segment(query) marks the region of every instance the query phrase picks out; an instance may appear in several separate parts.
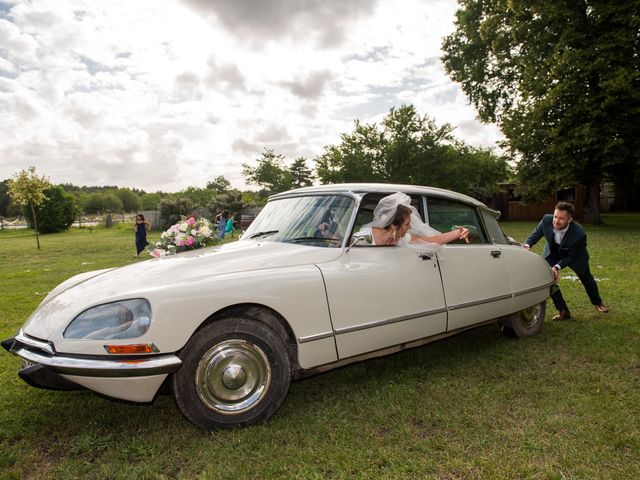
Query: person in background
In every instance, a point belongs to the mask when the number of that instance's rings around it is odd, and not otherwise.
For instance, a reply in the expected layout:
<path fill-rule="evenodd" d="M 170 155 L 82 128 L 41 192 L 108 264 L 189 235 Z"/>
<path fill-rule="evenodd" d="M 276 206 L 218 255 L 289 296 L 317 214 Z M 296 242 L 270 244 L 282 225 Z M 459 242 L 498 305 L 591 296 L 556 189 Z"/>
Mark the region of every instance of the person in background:
<path fill-rule="evenodd" d="M 145 218 L 143 214 L 137 214 L 136 217 L 134 226 L 135 236 L 136 253 L 135 257 L 138 258 L 140 254 L 149 243 L 147 240 L 147 232 L 150 228 L 150 223 Z"/>
<path fill-rule="evenodd" d="M 589 264 L 589 256 L 587 250 L 587 236 L 582 226 L 574 221 L 574 207 L 571 203 L 559 202 L 555 207 L 553 215 L 549 214 L 545 215 L 534 230 L 524 242 L 523 246 L 527 251 L 544 236 L 547 241 L 543 251 L 543 256 L 551 266 L 554 280 L 557 284 L 559 277 L 559 273 L 561 269 L 568 266 L 574 271 L 583 285 L 592 303 L 598 312 L 603 313 L 608 312 L 608 308 L 604 305 L 600 296 L 597 284 L 590 271 Z M 571 314 L 559 288 L 551 296 L 558 314 L 553 317 L 555 321 L 567 320 L 571 318 Z"/>
<path fill-rule="evenodd" d="M 219 239 L 223 239 L 224 238 L 227 225 L 227 219 L 228 221 L 229 214 L 228 210 L 225 210 L 221 213 L 217 229 L 217 235 Z"/>
<path fill-rule="evenodd" d="M 231 215 L 228 219 L 226 225 L 225 231 L 225 235 L 230 235 L 233 239 L 235 229 L 234 225 L 235 219 L 235 215 Z"/>

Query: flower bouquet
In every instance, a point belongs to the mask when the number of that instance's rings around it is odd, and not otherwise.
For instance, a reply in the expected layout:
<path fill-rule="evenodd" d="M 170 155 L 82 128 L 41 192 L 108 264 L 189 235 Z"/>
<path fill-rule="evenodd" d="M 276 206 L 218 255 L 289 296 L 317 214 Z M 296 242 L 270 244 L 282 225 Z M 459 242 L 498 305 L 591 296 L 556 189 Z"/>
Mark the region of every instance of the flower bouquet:
<path fill-rule="evenodd" d="M 150 253 L 152 257 L 157 257 L 174 254 L 179 251 L 196 249 L 206 246 L 217 241 L 214 237 L 210 222 L 205 218 L 198 218 L 190 217 L 187 219 L 183 219 L 162 233 L 158 242 L 150 245 Z"/>

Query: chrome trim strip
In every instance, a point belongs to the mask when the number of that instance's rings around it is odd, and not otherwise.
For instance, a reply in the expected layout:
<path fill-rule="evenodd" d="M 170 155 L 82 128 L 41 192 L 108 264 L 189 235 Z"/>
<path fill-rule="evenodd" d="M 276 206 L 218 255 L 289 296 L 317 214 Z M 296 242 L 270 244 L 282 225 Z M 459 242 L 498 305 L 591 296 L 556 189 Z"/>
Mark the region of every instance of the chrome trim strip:
<path fill-rule="evenodd" d="M 489 303 L 500 301 L 512 298 L 513 294 L 506 294 L 504 295 L 498 296 L 487 299 L 479 300 L 465 303 L 456 305 L 449 306 L 448 309 L 450 311 L 470 307 L 479 305 Z"/>
<path fill-rule="evenodd" d="M 547 288 L 551 287 L 554 283 L 552 282 L 547 283 L 547 284 L 536 287 L 531 288 L 517 292 L 513 294 L 514 297 L 518 296 L 523 295 Z"/>
<path fill-rule="evenodd" d="M 327 333 L 322 333 L 308 336 L 304 337 L 300 337 L 297 339 L 299 344 L 301 344 L 309 342 L 333 337 L 333 333 L 331 332 L 325 332 Z"/>
<path fill-rule="evenodd" d="M 36 339 L 27 335 L 21 329 L 14 338 L 14 340 L 20 343 L 45 352 L 51 355 L 56 354 L 51 344 L 43 340 Z"/>
<path fill-rule="evenodd" d="M 444 313 L 447 311 L 445 307 L 424 312 L 402 316 L 386 320 L 382 320 L 368 323 L 344 328 L 334 330 L 336 334 L 344 334 L 376 327 L 400 322 L 422 317 L 434 315 L 440 313 Z"/>
<path fill-rule="evenodd" d="M 99 377 L 135 377 L 152 375 L 175 372 L 182 365 L 182 361 L 176 356 L 171 354 L 158 356 L 122 359 L 113 358 L 103 359 L 72 357 L 61 355 L 47 356 L 20 346 L 15 346 L 12 353 L 23 359 L 36 364 L 41 364 L 52 369 L 57 373 L 80 376 Z"/>

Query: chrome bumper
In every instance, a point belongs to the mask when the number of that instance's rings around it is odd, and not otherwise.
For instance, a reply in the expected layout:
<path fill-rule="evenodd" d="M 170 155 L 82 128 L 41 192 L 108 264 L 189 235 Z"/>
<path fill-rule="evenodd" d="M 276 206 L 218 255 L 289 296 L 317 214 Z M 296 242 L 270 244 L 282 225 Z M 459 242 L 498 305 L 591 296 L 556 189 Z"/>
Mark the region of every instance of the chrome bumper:
<path fill-rule="evenodd" d="M 120 357 L 110 356 L 66 355 L 56 353 L 53 344 L 28 336 L 21 331 L 14 337 L 3 341 L 1 345 L 11 353 L 34 365 L 41 365 L 58 374 L 92 377 L 137 377 L 172 373 L 179 369 L 182 364 L 181 360 L 174 354 L 147 356 L 134 356 Z"/>

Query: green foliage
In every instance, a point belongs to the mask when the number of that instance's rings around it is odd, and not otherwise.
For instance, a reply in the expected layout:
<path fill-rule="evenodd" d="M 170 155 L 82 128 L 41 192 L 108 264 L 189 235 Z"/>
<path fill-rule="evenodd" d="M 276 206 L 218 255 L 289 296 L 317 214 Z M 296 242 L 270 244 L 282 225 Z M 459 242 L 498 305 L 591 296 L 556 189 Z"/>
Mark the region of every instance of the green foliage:
<path fill-rule="evenodd" d="M 414 107 L 410 105 L 391 109 L 380 125 L 356 122 L 353 133 L 341 135 L 341 144 L 326 146 L 324 153 L 315 159 L 318 175 L 322 183 L 368 182 L 418 184 L 446 188 L 486 199 L 498 188 L 498 184 L 506 180 L 508 169 L 505 159 L 497 156 L 488 150 L 476 149 L 454 141 L 451 135 L 452 127 L 448 124 L 438 127 L 432 119 L 418 115 Z"/>
<path fill-rule="evenodd" d="M 161 199 L 168 195 L 164 193 L 159 191 L 152 193 L 145 193 L 141 195 L 141 203 L 142 201 L 141 210 L 155 210 L 159 208 L 159 204 Z"/>
<path fill-rule="evenodd" d="M 9 184 L 10 180 L 7 179 L 0 182 L 0 216 L 8 216 L 8 208 L 11 200 L 9 194 Z"/>
<path fill-rule="evenodd" d="M 227 209 L 232 214 L 240 212 L 244 205 L 242 192 L 235 190 L 229 190 L 215 196 L 209 208 L 214 216 L 215 219 L 215 214 Z"/>
<path fill-rule="evenodd" d="M 44 191 L 52 185 L 46 177 L 37 175 L 35 167 L 31 166 L 26 170 L 22 170 L 15 175 L 13 179 L 9 181 L 8 190 L 10 196 L 14 203 L 23 207 L 32 206 L 34 207 L 42 204 L 47 199 Z"/>
<path fill-rule="evenodd" d="M 168 197 L 161 200 L 159 204 L 159 214 L 162 225 L 162 230 L 166 230 L 172 225 L 180 221 L 182 216 L 188 216 L 194 211 L 194 204 L 189 198 L 181 197 Z"/>
<path fill-rule="evenodd" d="M 121 201 L 123 206 L 122 207 L 123 210 L 129 212 L 139 211 L 141 209 L 142 203 L 139 196 L 131 190 L 126 188 L 121 188 L 115 192 Z"/>
<path fill-rule="evenodd" d="M 55 233 L 64 231 L 68 229 L 74 221 L 76 214 L 76 207 L 73 196 L 65 192 L 61 186 L 52 186 L 43 192 L 47 199 L 40 205 L 34 208 L 38 227 L 40 233 Z M 34 228 L 33 218 L 30 207 L 24 206 L 23 213 L 30 228 Z"/>
<path fill-rule="evenodd" d="M 99 213 L 105 211 L 105 198 L 104 194 L 100 193 L 94 193 L 88 195 L 85 200 L 83 204 L 83 208 L 84 212 L 89 213 Z"/>
<path fill-rule="evenodd" d="M 229 180 L 227 180 L 224 176 L 220 175 L 211 181 L 207 183 L 206 188 L 212 190 L 217 193 L 223 193 L 231 189 L 231 184 Z"/>
<path fill-rule="evenodd" d="M 273 193 L 281 192 L 291 189 L 293 184 L 293 175 L 284 162 L 285 158 L 282 154 L 277 154 L 271 149 L 265 149 L 261 157 L 257 159 L 257 164 L 254 168 L 247 164 L 243 164 L 243 174 L 248 182 L 264 187 L 268 192 Z"/>
<path fill-rule="evenodd" d="M 187 188 L 173 195 L 174 197 L 185 198 L 189 199 L 194 207 L 205 207 L 210 204 L 215 195 L 213 191 L 207 188 L 187 187 Z"/>
<path fill-rule="evenodd" d="M 292 178 L 292 188 L 299 188 L 308 187 L 313 185 L 314 177 L 312 170 L 307 166 L 306 160 L 304 157 L 296 158 L 289 168 Z"/>
<path fill-rule="evenodd" d="M 594 222 L 599 220 L 599 182 L 608 177 L 621 185 L 632 186 L 640 165 L 640 63 L 638 36 L 640 25 L 640 1 L 622 0 L 615 2 L 557 2 L 550 0 L 525 1 L 485 0 L 460 0 L 460 9 L 457 13 L 456 29 L 443 43 L 445 68 L 454 80 L 458 81 L 484 121 L 496 121 L 506 136 L 512 156 L 519 159 L 518 170 L 523 194 L 530 199 L 545 197 L 550 190 L 580 182 L 587 186 L 587 207 Z"/>
<path fill-rule="evenodd" d="M 119 212 L 123 210 L 123 202 L 115 192 L 109 192 L 103 195 L 104 201 L 103 199 L 104 211 L 113 213 L 115 212 Z"/>

